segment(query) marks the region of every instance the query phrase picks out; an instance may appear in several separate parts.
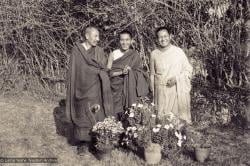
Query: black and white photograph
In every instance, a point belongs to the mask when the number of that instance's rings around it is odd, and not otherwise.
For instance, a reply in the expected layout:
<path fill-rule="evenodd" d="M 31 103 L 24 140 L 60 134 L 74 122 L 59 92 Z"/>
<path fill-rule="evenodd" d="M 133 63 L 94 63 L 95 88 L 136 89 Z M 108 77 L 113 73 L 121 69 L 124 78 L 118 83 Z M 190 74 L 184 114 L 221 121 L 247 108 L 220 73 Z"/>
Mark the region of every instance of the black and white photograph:
<path fill-rule="evenodd" d="M 246 0 L 0 0 L 0 165 L 9 166 L 146 166 L 250 166 L 250 1 Z"/>

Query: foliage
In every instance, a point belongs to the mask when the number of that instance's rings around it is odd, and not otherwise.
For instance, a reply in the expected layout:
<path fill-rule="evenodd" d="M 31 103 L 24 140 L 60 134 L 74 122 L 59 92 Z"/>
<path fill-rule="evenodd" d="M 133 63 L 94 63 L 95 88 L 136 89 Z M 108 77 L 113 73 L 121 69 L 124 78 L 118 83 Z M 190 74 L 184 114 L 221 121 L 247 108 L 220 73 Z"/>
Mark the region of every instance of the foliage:
<path fill-rule="evenodd" d="M 227 90 L 228 91 L 222 90 L 218 90 L 209 86 L 198 86 L 193 83 L 193 88 L 191 93 L 192 101 L 192 117 L 194 123 L 199 123 L 199 125 L 205 128 L 213 124 L 220 125 L 227 125 L 231 122 L 235 123 L 242 128 L 245 114 L 246 107 L 245 109 L 245 103 L 247 100 L 247 96 L 249 92 L 243 89 L 239 88 L 235 88 Z"/>
<path fill-rule="evenodd" d="M 126 111 L 122 119 L 122 121 L 126 130 L 125 135 L 122 141 L 122 145 L 126 146 L 130 149 L 134 150 L 135 151 L 148 145 L 151 141 L 151 137 L 152 129 L 155 124 L 156 116 L 156 109 L 154 105 L 152 104 L 147 103 L 148 100 L 143 100 L 143 102 L 142 103 L 134 104 Z"/>
<path fill-rule="evenodd" d="M 136 41 L 133 46 L 141 55 L 145 68 L 149 71 L 148 65 L 150 52 L 157 46 L 156 42 L 155 29 L 160 26 L 169 26 L 173 34 L 173 43 L 184 49 L 194 68 L 193 95 L 193 112 L 194 121 L 202 121 L 206 123 L 221 121 L 214 117 L 221 111 L 219 104 L 221 101 L 229 105 L 229 111 L 231 115 L 241 115 L 243 110 L 238 108 L 238 102 L 245 102 L 241 98 L 247 90 L 244 86 L 246 78 L 244 65 L 245 59 L 244 45 L 249 35 L 244 26 L 245 22 L 249 16 L 250 3 L 246 0 L 198 0 L 194 1 L 174 0 L 88 0 L 84 1 L 76 0 L 20 0 L 16 1 L 2 0 L 0 4 L 1 21 L 0 26 L 0 76 L 0 93 L 5 93 L 13 90 L 18 92 L 27 90 L 41 97 L 50 97 L 54 95 L 65 96 L 67 65 L 73 43 L 77 41 L 83 41 L 83 33 L 86 26 L 93 25 L 97 26 L 101 32 L 101 40 L 100 44 L 108 53 L 116 47 L 119 32 L 125 29 L 131 30 Z M 204 89 L 203 93 L 198 89 Z"/>
<path fill-rule="evenodd" d="M 22 75 L 32 76 L 37 79 L 37 83 L 42 84 L 44 88 L 50 88 L 53 92 L 53 86 L 55 78 L 65 78 L 66 71 L 71 48 L 75 41 L 81 41 L 83 37 L 83 31 L 87 25 L 94 25 L 100 28 L 102 36 L 101 44 L 108 52 L 117 46 L 117 34 L 124 29 L 128 29 L 132 31 L 135 37 L 136 42 L 134 46 L 140 53 L 143 59 L 144 65 L 148 68 L 148 56 L 155 47 L 155 37 L 154 32 L 157 27 L 165 25 L 170 26 L 174 35 L 173 42 L 184 49 L 185 49 L 195 67 L 196 73 L 200 73 L 204 76 L 208 75 L 207 80 L 223 88 L 242 86 L 245 78 L 244 70 L 244 66 L 241 65 L 244 60 L 244 56 L 242 48 L 240 44 L 245 40 L 243 36 L 245 32 L 243 27 L 244 21 L 248 14 L 249 3 L 245 0 L 239 0 L 235 1 L 231 0 L 200 0 L 194 1 L 172 0 L 103 0 L 89 0 L 85 1 L 73 0 L 55 0 L 51 1 L 39 0 L 29 0 L 11 1 L 3 0 L 0 4 L 2 19 L 0 32 L 0 52 L 1 58 L 15 59 Z"/>
<path fill-rule="evenodd" d="M 179 119 L 172 113 L 169 115 L 167 115 L 163 117 L 158 121 L 156 126 L 153 129 L 152 142 L 160 144 L 162 147 L 162 153 L 164 157 L 172 158 L 173 157 L 178 157 L 178 153 L 179 155 L 184 149 L 187 138 L 186 133 L 186 123 Z"/>
<path fill-rule="evenodd" d="M 94 125 L 92 130 L 91 135 L 93 136 L 94 144 L 95 142 L 95 147 L 99 150 L 111 149 L 114 147 L 119 145 L 119 141 L 122 133 L 124 132 L 124 128 L 122 126 L 121 122 L 117 122 L 114 117 L 106 117 L 103 122 L 99 122 Z"/>
<path fill-rule="evenodd" d="M 176 156 L 182 151 L 186 141 L 186 137 L 184 131 L 186 124 L 184 123 L 171 113 L 169 116 L 157 117 L 156 112 L 155 106 L 151 104 L 148 104 L 144 102 L 144 103 L 135 104 L 130 108 L 128 110 L 125 114 L 127 114 L 123 120 L 125 127 L 126 131 L 121 144 L 129 149 L 134 151 L 138 151 L 147 147 L 153 143 L 160 144 L 162 148 L 162 152 L 165 157 L 171 157 Z"/>

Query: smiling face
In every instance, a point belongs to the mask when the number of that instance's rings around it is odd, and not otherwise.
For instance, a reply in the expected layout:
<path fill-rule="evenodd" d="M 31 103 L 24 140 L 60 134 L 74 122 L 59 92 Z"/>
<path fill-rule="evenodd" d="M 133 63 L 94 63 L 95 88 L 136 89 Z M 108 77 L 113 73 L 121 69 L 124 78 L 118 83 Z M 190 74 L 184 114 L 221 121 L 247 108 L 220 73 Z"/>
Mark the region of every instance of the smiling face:
<path fill-rule="evenodd" d="M 121 49 L 125 51 L 129 49 L 132 43 L 132 38 L 129 34 L 125 33 L 121 34 L 120 35 L 120 43 Z"/>
<path fill-rule="evenodd" d="M 157 34 L 158 40 L 159 45 L 164 48 L 169 46 L 170 44 L 171 39 L 171 35 L 169 34 L 167 30 L 163 29 L 164 30 L 160 30 Z"/>
<path fill-rule="evenodd" d="M 93 28 L 92 28 L 86 31 L 86 38 L 88 43 L 92 46 L 97 46 L 97 45 L 99 41 L 99 31 L 97 29 Z"/>

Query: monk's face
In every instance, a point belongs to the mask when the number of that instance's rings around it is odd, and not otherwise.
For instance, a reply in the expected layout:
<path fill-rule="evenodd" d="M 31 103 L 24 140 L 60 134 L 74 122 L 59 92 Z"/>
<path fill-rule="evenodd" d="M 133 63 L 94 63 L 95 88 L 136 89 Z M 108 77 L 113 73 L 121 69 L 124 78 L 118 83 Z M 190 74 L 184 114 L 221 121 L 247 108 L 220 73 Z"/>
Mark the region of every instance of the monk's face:
<path fill-rule="evenodd" d="M 86 38 L 88 43 L 92 46 L 97 46 L 97 45 L 99 41 L 99 31 L 98 30 L 93 28 L 94 29 L 89 30 L 86 34 Z"/>
<path fill-rule="evenodd" d="M 167 30 L 162 30 L 157 33 L 158 41 L 159 45 L 164 48 L 165 47 L 169 46 L 170 44 L 171 39 L 171 35 L 169 34 Z"/>
<path fill-rule="evenodd" d="M 122 50 L 128 50 L 130 47 L 132 43 L 132 39 L 130 35 L 125 33 L 124 34 L 120 34 L 120 45 Z"/>

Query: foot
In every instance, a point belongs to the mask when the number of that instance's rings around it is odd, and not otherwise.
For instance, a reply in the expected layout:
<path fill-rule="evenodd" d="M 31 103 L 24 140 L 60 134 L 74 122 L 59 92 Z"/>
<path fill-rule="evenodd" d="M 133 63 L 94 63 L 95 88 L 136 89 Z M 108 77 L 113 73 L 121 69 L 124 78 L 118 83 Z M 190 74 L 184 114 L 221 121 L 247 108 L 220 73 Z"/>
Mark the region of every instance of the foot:
<path fill-rule="evenodd" d="M 89 148 L 85 143 L 84 145 L 80 145 L 77 147 L 77 151 L 78 155 L 83 156 L 90 154 L 89 153 Z"/>

